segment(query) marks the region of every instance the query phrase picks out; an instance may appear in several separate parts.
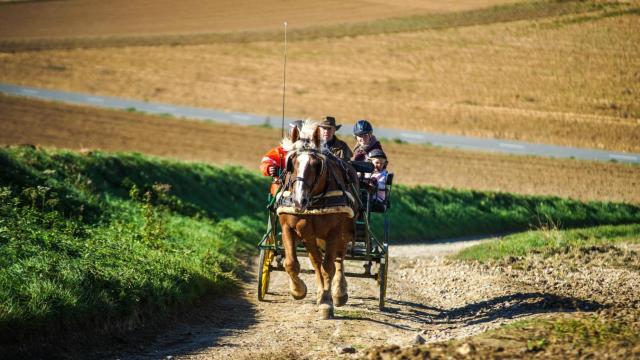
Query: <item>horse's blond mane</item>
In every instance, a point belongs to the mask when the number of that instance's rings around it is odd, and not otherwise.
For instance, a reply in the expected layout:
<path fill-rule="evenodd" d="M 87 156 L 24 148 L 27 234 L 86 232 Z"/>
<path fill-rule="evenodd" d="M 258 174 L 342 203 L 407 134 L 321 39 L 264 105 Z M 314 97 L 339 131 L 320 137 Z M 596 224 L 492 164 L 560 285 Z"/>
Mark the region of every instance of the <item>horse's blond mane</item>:
<path fill-rule="evenodd" d="M 297 142 L 293 142 L 287 135 L 282 141 L 282 146 L 285 151 L 301 150 L 304 148 L 315 150 L 318 150 L 313 142 L 314 141 L 303 141 L 306 140 L 311 140 L 315 131 L 318 127 L 319 123 L 310 119 L 306 119 L 299 133 L 299 139 Z"/>

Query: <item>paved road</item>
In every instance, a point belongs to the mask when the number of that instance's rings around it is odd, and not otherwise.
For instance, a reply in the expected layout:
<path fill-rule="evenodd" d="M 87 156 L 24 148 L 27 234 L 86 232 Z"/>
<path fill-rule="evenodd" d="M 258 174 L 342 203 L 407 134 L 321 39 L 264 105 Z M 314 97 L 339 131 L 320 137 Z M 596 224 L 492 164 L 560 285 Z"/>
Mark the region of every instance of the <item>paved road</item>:
<path fill-rule="evenodd" d="M 468 137 L 438 134 L 415 131 L 380 128 L 376 128 L 376 136 L 391 139 L 398 139 L 411 143 L 458 148 L 473 150 L 524 155 L 604 161 L 614 161 L 632 163 L 640 163 L 640 153 L 626 153 L 540 144 L 529 143 L 517 141 Z M 263 125 L 268 124 L 276 127 L 280 126 L 281 118 L 277 116 L 260 115 L 234 112 L 230 112 L 158 103 L 150 103 L 141 101 L 49 90 L 5 84 L 0 84 L 0 91 L 8 94 L 62 102 L 125 110 L 134 110 L 152 114 L 166 114 L 179 118 L 185 118 L 230 123 L 241 125 Z M 350 131 L 350 126 L 343 126 L 339 133 L 347 136 Z"/>

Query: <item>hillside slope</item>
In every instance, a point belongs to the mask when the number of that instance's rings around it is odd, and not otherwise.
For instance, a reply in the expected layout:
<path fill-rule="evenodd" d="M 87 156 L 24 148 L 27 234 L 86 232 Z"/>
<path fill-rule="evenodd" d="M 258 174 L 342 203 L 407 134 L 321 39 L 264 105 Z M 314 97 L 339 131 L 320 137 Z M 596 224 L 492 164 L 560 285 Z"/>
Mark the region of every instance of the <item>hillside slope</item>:
<path fill-rule="evenodd" d="M 264 231 L 267 179 L 237 167 L 220 168 L 198 163 L 188 163 L 152 158 L 138 154 L 63 151 L 16 147 L 0 149 L 0 274 L 0 341 L 2 345 L 19 344 L 33 337 L 62 336 L 70 331 L 106 332 L 134 327 L 179 307 L 186 307 L 208 294 L 216 295 L 229 291 L 236 285 L 242 254 L 250 254 Z M 394 191 L 391 242 L 420 242 L 431 239 L 521 230 L 551 223 L 569 227 L 640 222 L 640 208 L 632 205 L 593 202 L 586 203 L 550 197 L 526 197 L 503 193 L 475 192 L 422 187 L 410 188 L 398 185 Z M 376 233 L 380 234 L 379 219 L 375 218 Z"/>

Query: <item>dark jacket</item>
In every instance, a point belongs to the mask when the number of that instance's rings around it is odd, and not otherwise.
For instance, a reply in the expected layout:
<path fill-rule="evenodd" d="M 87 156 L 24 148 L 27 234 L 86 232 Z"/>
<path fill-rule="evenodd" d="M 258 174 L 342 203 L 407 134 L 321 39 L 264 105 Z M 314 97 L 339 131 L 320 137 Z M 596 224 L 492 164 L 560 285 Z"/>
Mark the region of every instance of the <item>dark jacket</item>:
<path fill-rule="evenodd" d="M 350 149 L 346 143 L 340 140 L 334 135 L 333 139 L 327 142 L 326 145 L 333 155 L 345 161 L 349 161 L 353 155 Z"/>
<path fill-rule="evenodd" d="M 373 136 L 369 145 L 365 148 L 361 147 L 360 144 L 356 144 L 356 145 L 353 150 L 353 159 L 351 160 L 360 161 L 365 161 L 367 158 L 367 154 L 372 151 L 372 150 L 377 149 L 383 150 L 381 145 L 379 141 Z"/>

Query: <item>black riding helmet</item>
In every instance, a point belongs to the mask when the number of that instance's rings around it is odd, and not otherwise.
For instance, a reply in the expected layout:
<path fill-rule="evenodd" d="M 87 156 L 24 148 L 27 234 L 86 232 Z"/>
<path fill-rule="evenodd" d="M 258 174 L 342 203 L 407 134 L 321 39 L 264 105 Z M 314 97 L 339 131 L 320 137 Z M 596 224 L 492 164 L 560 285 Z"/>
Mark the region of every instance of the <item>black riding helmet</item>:
<path fill-rule="evenodd" d="M 381 158 L 386 160 L 387 158 L 387 157 L 383 150 L 379 149 L 374 149 L 370 151 L 367 156 L 369 158 Z"/>
<path fill-rule="evenodd" d="M 365 134 L 368 134 L 373 132 L 373 128 L 371 124 L 371 123 L 366 120 L 358 120 L 354 126 L 353 132 L 355 136 L 361 136 Z"/>

